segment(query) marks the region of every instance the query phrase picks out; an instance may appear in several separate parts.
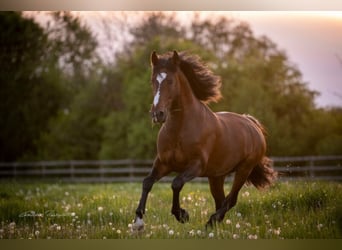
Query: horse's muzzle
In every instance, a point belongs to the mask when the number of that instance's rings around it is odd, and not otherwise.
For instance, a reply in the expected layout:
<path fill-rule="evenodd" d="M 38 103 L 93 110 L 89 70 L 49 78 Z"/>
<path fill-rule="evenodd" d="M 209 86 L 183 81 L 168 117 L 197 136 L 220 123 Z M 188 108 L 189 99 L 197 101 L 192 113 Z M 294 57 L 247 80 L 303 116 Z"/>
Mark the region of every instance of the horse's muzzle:
<path fill-rule="evenodd" d="M 166 119 L 166 113 L 162 111 L 153 111 L 155 112 L 151 112 L 152 121 L 155 123 L 164 123 Z"/>

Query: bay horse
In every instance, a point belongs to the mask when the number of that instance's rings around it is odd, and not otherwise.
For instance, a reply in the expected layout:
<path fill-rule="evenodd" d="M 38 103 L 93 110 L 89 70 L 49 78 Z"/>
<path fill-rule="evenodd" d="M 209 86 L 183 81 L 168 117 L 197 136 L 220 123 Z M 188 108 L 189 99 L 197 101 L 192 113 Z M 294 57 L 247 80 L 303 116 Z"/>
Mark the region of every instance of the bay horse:
<path fill-rule="evenodd" d="M 266 149 L 265 130 L 258 120 L 249 115 L 242 115 L 230 112 L 223 112 L 213 113 L 207 105 L 209 102 L 218 101 L 221 97 L 220 89 L 221 81 L 219 77 L 213 74 L 197 55 L 174 51 L 159 56 L 154 50 L 150 58 L 152 70 L 151 82 L 154 96 L 151 113 L 153 123 L 162 123 L 157 140 L 157 153 L 151 172 L 143 181 L 141 198 L 137 210 L 132 230 L 140 230 L 144 228 L 143 216 L 145 212 L 146 201 L 154 183 L 173 171 L 178 174 L 172 182 L 173 199 L 171 212 L 179 222 L 183 223 L 189 221 L 189 213 L 180 206 L 179 196 L 184 184 L 197 177 L 208 177 L 210 190 L 215 202 L 216 212 L 212 214 L 206 225 L 206 227 L 222 221 L 227 211 L 234 207 L 237 201 L 239 191 L 245 183 L 251 183 L 259 189 L 269 186 L 276 178 L 276 171 L 271 168 L 270 159 L 265 156 Z M 225 176 L 235 172 L 231 190 L 226 197 L 224 191 L 224 184 Z"/>

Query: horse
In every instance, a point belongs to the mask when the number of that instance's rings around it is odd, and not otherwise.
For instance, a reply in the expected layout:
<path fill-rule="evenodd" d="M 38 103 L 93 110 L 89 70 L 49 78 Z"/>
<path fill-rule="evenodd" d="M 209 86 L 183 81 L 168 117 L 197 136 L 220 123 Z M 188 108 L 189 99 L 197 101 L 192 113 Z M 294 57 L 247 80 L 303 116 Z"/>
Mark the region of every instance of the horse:
<path fill-rule="evenodd" d="M 208 177 L 210 191 L 215 203 L 216 210 L 210 217 L 205 227 L 211 227 L 223 220 L 227 211 L 236 205 L 239 192 L 243 185 L 251 183 L 258 189 L 262 189 L 271 185 L 277 177 L 276 171 L 272 168 L 270 159 L 265 156 L 266 150 L 265 129 L 257 119 L 249 115 L 242 115 L 231 112 L 213 112 L 208 108 L 208 103 L 218 101 L 221 97 L 221 79 L 213 73 L 197 55 L 191 55 L 186 52 L 171 51 L 159 56 L 154 50 L 150 58 L 152 72 L 151 81 L 154 97 L 150 112 L 153 123 L 160 123 L 161 127 L 158 134 L 157 145 L 157 152 L 152 169 L 148 176 L 143 180 L 141 197 L 135 213 L 135 218 L 132 226 L 133 230 L 140 230 L 144 228 L 143 216 L 145 212 L 147 197 L 152 188 L 153 184 L 172 172 L 178 173 L 171 184 L 173 193 L 172 206 L 171 212 L 179 222 L 183 223 L 189 221 L 189 213 L 180 206 L 179 196 L 184 184 L 197 177 Z M 226 197 L 224 191 L 224 178 L 234 172 L 235 173 L 231 189 Z"/>

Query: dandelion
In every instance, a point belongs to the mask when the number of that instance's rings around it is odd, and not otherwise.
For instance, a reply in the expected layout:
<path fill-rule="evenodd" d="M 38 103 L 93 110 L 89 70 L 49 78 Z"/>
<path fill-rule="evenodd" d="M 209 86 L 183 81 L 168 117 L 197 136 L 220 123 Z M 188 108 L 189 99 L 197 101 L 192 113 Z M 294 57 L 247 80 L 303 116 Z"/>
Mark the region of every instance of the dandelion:
<path fill-rule="evenodd" d="M 104 208 L 101 206 L 99 206 L 98 209 L 99 212 L 102 212 Z"/>
<path fill-rule="evenodd" d="M 69 192 L 66 191 L 65 194 L 65 196 L 69 196 Z"/>
<path fill-rule="evenodd" d="M 228 225 L 232 224 L 231 223 L 231 220 L 228 219 L 224 222 Z"/>
<path fill-rule="evenodd" d="M 197 235 L 199 236 L 203 235 L 202 234 L 201 230 L 197 230 Z"/>
<path fill-rule="evenodd" d="M 258 239 L 257 235 L 250 235 L 249 234 L 248 239 L 253 240 L 254 240 Z"/>
<path fill-rule="evenodd" d="M 35 230 L 35 235 L 38 239 L 40 232 L 38 230 L 36 232 Z"/>
<path fill-rule="evenodd" d="M 195 235 L 195 231 L 192 229 L 189 233 L 190 236 L 194 236 Z"/>
<path fill-rule="evenodd" d="M 238 229 L 241 227 L 239 223 L 237 223 L 236 226 L 237 230 Z"/>
<path fill-rule="evenodd" d="M 280 227 L 279 226 L 278 229 L 274 229 L 273 231 L 275 235 L 280 235 L 281 231 Z"/>
<path fill-rule="evenodd" d="M 174 235 L 174 231 L 173 230 L 169 230 L 168 234 L 171 236 Z"/>
<path fill-rule="evenodd" d="M 121 230 L 119 229 L 117 230 L 116 231 L 117 234 L 121 234 Z"/>
<path fill-rule="evenodd" d="M 210 233 L 209 233 L 208 237 L 211 238 L 215 237 L 214 236 L 214 233 L 212 232 Z"/>
<path fill-rule="evenodd" d="M 233 234 L 233 239 L 239 239 L 239 235 L 237 234 Z"/>
<path fill-rule="evenodd" d="M 61 230 L 61 226 L 57 225 L 59 226 L 56 226 L 56 230 L 59 231 Z"/>
<path fill-rule="evenodd" d="M 75 217 L 76 213 L 74 212 L 72 212 L 71 215 L 73 217 Z"/>
<path fill-rule="evenodd" d="M 103 236 L 103 240 L 106 240 L 108 238 L 105 236 Z"/>
<path fill-rule="evenodd" d="M 242 197 L 247 197 L 251 194 L 247 191 L 245 191 L 242 195 Z"/>

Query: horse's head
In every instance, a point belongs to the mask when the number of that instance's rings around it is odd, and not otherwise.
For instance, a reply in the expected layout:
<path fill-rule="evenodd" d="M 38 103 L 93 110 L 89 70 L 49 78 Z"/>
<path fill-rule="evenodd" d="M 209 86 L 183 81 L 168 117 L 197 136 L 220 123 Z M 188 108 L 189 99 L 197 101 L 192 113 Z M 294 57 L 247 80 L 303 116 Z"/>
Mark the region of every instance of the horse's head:
<path fill-rule="evenodd" d="M 178 80 L 177 71 L 180 61 L 177 51 L 174 51 L 172 56 L 158 56 L 155 50 L 151 55 L 152 75 L 151 80 L 154 98 L 151 110 L 152 121 L 155 123 L 164 123 L 179 93 L 179 87 Z"/>

